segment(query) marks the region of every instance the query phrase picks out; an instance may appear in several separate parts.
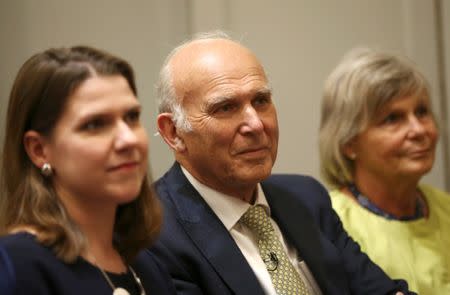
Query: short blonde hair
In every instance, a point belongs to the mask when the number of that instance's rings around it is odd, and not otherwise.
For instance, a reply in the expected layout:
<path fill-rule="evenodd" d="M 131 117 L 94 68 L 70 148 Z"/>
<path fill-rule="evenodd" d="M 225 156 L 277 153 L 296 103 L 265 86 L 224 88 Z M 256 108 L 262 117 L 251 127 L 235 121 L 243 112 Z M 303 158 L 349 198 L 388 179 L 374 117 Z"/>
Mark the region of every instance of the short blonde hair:
<path fill-rule="evenodd" d="M 319 139 L 321 174 L 325 181 L 333 187 L 343 187 L 353 182 L 354 165 L 352 160 L 346 157 L 343 152 L 343 147 L 367 127 L 368 123 L 372 120 L 374 115 L 382 106 L 396 98 L 419 94 L 429 97 L 429 87 L 425 78 L 417 68 L 413 62 L 405 57 L 365 48 L 358 48 L 350 51 L 331 73 L 325 83 L 322 100 Z"/>

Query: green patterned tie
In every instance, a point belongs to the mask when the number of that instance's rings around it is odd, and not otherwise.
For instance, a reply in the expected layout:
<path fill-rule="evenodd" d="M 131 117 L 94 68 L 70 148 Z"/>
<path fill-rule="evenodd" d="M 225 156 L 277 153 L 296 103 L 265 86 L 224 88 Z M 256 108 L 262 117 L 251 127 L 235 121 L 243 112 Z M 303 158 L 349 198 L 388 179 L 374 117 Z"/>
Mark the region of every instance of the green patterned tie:
<path fill-rule="evenodd" d="M 275 233 L 269 217 L 264 209 L 260 204 L 249 208 L 245 214 L 241 217 L 240 221 L 253 231 L 258 236 L 258 245 L 261 257 L 265 263 L 270 275 L 277 294 L 282 295 L 289 295 L 298 294 L 305 295 L 309 294 L 305 284 L 299 274 L 295 269 L 284 250 L 283 246 Z"/>

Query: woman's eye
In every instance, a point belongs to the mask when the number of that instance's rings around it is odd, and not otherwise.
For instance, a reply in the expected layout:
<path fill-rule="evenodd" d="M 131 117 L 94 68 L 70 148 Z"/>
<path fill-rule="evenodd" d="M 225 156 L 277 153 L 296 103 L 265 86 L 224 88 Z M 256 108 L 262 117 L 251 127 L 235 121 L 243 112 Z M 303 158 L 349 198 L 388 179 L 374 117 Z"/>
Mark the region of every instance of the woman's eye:
<path fill-rule="evenodd" d="M 82 129 L 89 131 L 94 131 L 99 129 L 105 126 L 105 121 L 101 119 L 94 119 L 87 122 L 87 123 L 83 125 Z"/>
<path fill-rule="evenodd" d="M 429 114 L 429 110 L 427 106 L 420 106 L 420 108 L 419 106 L 415 112 L 416 116 L 419 117 L 423 117 Z"/>
<path fill-rule="evenodd" d="M 394 113 L 390 113 L 392 114 L 389 114 L 384 118 L 383 123 L 386 124 L 391 124 L 395 123 L 400 119 L 400 115 Z"/>
<path fill-rule="evenodd" d="M 139 122 L 140 118 L 140 111 L 139 111 L 135 110 L 137 111 L 132 111 L 128 113 L 127 114 L 125 118 L 126 122 L 130 123 L 134 123 Z"/>

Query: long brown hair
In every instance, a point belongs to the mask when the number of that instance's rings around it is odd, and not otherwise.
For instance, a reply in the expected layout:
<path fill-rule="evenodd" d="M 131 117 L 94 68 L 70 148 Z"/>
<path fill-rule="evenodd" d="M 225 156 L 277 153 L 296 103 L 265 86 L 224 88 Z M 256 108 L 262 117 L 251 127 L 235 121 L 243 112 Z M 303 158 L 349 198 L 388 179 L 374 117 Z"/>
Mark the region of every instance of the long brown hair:
<path fill-rule="evenodd" d="M 38 231 L 37 239 L 45 245 L 52 247 L 58 257 L 67 262 L 73 261 L 80 255 L 86 245 L 85 238 L 76 224 L 72 220 L 59 200 L 50 181 L 41 175 L 38 168 L 33 165 L 23 146 L 23 136 L 29 130 L 34 130 L 45 136 L 50 136 L 64 109 L 69 97 L 78 86 L 93 75 L 120 75 L 124 77 L 135 95 L 137 95 L 133 69 L 126 61 L 101 50 L 84 46 L 50 49 L 34 55 L 24 63 L 17 75 L 10 94 L 6 120 L 6 127 L 0 172 L 0 235 L 21 227 L 30 227 Z M 140 193 L 136 199 L 130 203 L 119 206 L 114 227 L 114 242 L 117 249 L 127 261 L 133 260 L 138 251 L 150 245 L 158 234 L 161 224 L 161 209 L 153 191 L 150 186 L 151 180 L 150 176 L 145 176 Z"/>

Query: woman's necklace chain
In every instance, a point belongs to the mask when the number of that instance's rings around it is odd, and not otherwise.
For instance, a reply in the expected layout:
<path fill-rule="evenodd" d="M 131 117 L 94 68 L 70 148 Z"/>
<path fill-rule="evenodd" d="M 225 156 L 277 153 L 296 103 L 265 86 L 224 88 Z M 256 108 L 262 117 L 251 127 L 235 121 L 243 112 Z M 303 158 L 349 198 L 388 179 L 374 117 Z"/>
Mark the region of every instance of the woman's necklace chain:
<path fill-rule="evenodd" d="M 130 295 L 130 293 L 126 290 L 124 288 L 118 287 L 115 286 L 112 281 L 109 277 L 107 273 L 98 265 L 94 256 L 92 255 L 94 262 L 94 264 L 100 271 L 112 289 L 113 291 L 113 295 Z M 146 295 L 146 293 L 141 281 L 134 270 L 129 264 L 128 268 L 138 286 L 140 293 L 140 295 Z"/>

